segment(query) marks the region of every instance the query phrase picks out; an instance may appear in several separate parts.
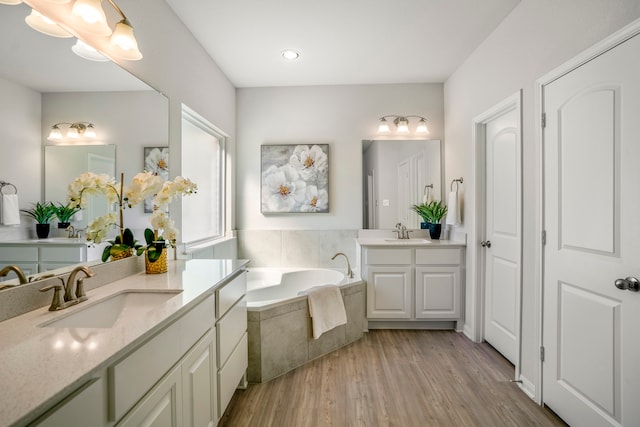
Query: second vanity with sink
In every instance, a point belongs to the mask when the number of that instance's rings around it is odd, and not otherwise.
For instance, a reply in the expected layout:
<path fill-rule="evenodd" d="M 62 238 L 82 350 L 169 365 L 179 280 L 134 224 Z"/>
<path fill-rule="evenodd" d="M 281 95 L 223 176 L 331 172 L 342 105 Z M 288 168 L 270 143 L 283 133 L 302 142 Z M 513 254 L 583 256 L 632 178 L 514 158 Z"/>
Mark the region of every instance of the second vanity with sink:
<path fill-rule="evenodd" d="M 80 425 L 85 426 L 136 426 L 148 423 L 168 423 L 163 425 L 200 425 L 203 419 L 215 426 L 237 387 L 244 384 L 247 363 L 246 306 L 244 299 L 246 288 L 245 260 L 187 260 L 171 262 L 167 274 L 138 273 L 88 291 L 88 300 L 55 313 L 43 307 L 0 322 L 0 399 L 0 425 L 13 426 L 33 425 L 44 426 Z M 245 323 L 236 321 L 238 312 L 244 312 Z"/>
<path fill-rule="evenodd" d="M 362 230 L 357 242 L 357 255 L 358 270 L 367 283 L 367 319 L 369 329 L 392 329 L 396 328 L 409 329 L 449 328 L 462 329 L 464 264 L 465 243 L 463 239 L 457 240 L 433 240 L 418 236 L 406 239 L 399 239 L 390 237 L 380 230 Z"/>

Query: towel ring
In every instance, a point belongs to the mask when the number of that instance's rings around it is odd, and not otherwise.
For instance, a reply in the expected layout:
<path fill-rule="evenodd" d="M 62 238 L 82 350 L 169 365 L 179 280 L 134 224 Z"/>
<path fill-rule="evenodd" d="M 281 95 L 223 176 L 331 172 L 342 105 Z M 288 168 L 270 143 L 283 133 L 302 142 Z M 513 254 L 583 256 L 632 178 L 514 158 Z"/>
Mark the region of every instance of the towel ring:
<path fill-rule="evenodd" d="M 463 177 L 461 177 L 457 179 L 453 179 L 450 186 L 450 191 L 453 191 L 453 186 L 455 182 L 456 187 L 455 190 L 457 193 L 458 189 L 458 185 L 463 183 Z"/>
<path fill-rule="evenodd" d="M 17 194 L 17 188 L 15 185 L 8 182 L 2 181 L 0 181 L 0 193 L 3 194 L 8 194 L 4 192 L 4 187 L 10 186 L 8 187 L 13 187 L 14 193 L 7 193 L 10 194 Z"/>
<path fill-rule="evenodd" d="M 431 189 L 433 189 L 434 186 L 433 183 L 431 184 L 425 185 L 423 192 L 423 196 L 425 197 L 429 197 Z"/>

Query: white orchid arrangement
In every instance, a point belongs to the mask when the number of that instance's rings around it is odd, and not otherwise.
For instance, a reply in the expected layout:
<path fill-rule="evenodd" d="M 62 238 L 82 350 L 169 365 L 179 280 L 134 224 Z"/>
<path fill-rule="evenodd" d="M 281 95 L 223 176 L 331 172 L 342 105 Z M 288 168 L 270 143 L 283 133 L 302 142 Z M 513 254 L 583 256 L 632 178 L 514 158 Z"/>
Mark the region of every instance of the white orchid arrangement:
<path fill-rule="evenodd" d="M 168 241 L 170 245 L 175 245 L 177 234 L 173 221 L 159 208 L 165 208 L 177 196 L 195 193 L 198 186 L 186 178 L 178 177 L 173 181 L 164 181 L 162 177 L 150 172 L 144 172 L 136 174 L 128 187 L 124 187 L 124 174 L 121 174 L 121 182 L 116 184 L 115 179 L 106 174 L 98 174 L 87 172 L 78 177 L 69 185 L 68 196 L 70 206 L 85 207 L 87 202 L 87 195 L 104 195 L 109 204 L 118 204 L 119 218 L 112 212 L 95 219 L 89 224 L 85 234 L 88 241 L 99 243 L 106 239 L 110 228 L 114 226 L 119 226 L 119 234 L 104 251 L 102 257 L 103 261 L 133 249 L 138 256 L 145 251 L 156 252 L 159 241 Z M 154 196 L 153 201 L 155 210 L 151 218 L 152 230 L 145 230 L 146 246 L 139 245 L 135 240 L 132 232 L 123 226 L 123 210 L 137 205 L 149 196 Z M 150 243 L 147 237 L 148 231 L 153 235 Z M 162 232 L 166 237 L 162 237 Z"/>
<path fill-rule="evenodd" d="M 160 191 L 156 193 L 153 199 L 154 211 L 150 218 L 152 229 L 145 229 L 145 238 L 147 245 L 147 256 L 150 262 L 155 262 L 161 255 L 164 248 L 168 246 L 175 247 L 178 232 L 175 228 L 174 221 L 170 219 L 166 213 L 166 207 L 176 198 L 181 195 L 183 196 L 194 194 L 197 190 L 197 185 L 188 179 L 180 176 L 173 181 L 165 181 Z"/>

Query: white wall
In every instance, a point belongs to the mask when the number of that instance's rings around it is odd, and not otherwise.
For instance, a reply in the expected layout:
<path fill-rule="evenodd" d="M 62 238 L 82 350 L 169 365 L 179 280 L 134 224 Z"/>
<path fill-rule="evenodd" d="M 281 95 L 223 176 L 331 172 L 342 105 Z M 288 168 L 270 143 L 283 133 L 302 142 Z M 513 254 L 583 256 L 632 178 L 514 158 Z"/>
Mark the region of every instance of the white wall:
<path fill-rule="evenodd" d="M 237 161 L 237 228 L 241 230 L 301 230 L 360 229 L 362 224 L 362 140 L 377 139 L 377 118 L 387 114 L 410 114 L 421 115 L 427 118 L 430 131 L 429 138 L 443 139 L 443 99 L 442 84 L 419 84 L 389 85 L 359 85 L 238 89 L 237 95 L 238 134 L 237 139 L 238 156 Z M 328 143 L 330 156 L 329 196 L 330 210 L 329 214 L 299 214 L 263 215 L 260 211 L 260 145 L 273 143 L 296 144 Z"/>
<path fill-rule="evenodd" d="M 39 93 L 9 81 L 0 78 L 0 181 L 9 182 L 17 186 L 20 208 L 28 208 L 32 202 L 41 201 L 41 186 L 42 170 L 40 166 L 42 154 L 40 131 L 41 97 Z M 33 222 L 26 217 L 22 217 L 20 226 L 0 226 L 0 240 L 6 240 L 19 239 L 28 237 L 29 230 L 34 230 Z"/>
<path fill-rule="evenodd" d="M 523 0 L 501 24 L 445 83 L 444 89 L 445 109 L 445 162 L 446 182 L 463 175 L 464 183 L 460 188 L 464 198 L 463 229 L 468 233 L 466 321 L 473 322 L 473 307 L 470 303 L 475 291 L 475 260 L 477 248 L 473 207 L 475 203 L 475 163 L 472 136 L 472 119 L 503 99 L 523 88 L 523 252 L 522 361 L 521 365 L 522 375 L 528 380 L 535 383 L 538 373 L 537 308 L 535 304 L 536 289 L 535 274 L 536 245 L 539 240 L 536 224 L 539 201 L 536 197 L 539 175 L 534 163 L 538 150 L 534 105 L 535 80 L 598 41 L 640 16 L 640 3 L 636 0 L 577 0 L 567 1 L 545 0 Z"/>

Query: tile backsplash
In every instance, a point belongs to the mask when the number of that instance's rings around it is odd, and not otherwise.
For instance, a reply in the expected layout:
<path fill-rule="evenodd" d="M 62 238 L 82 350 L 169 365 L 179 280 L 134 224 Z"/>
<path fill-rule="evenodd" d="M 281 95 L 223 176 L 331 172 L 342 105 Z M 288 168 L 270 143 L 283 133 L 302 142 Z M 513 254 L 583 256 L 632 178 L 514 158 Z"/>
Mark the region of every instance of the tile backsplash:
<path fill-rule="evenodd" d="M 356 245 L 355 240 L 358 233 L 357 229 L 351 230 L 238 230 L 238 257 L 251 260 L 250 267 L 313 267 L 343 269 L 346 267 L 342 257 L 330 260 L 337 252 L 342 252 L 347 255 L 352 266 L 356 266 Z"/>

